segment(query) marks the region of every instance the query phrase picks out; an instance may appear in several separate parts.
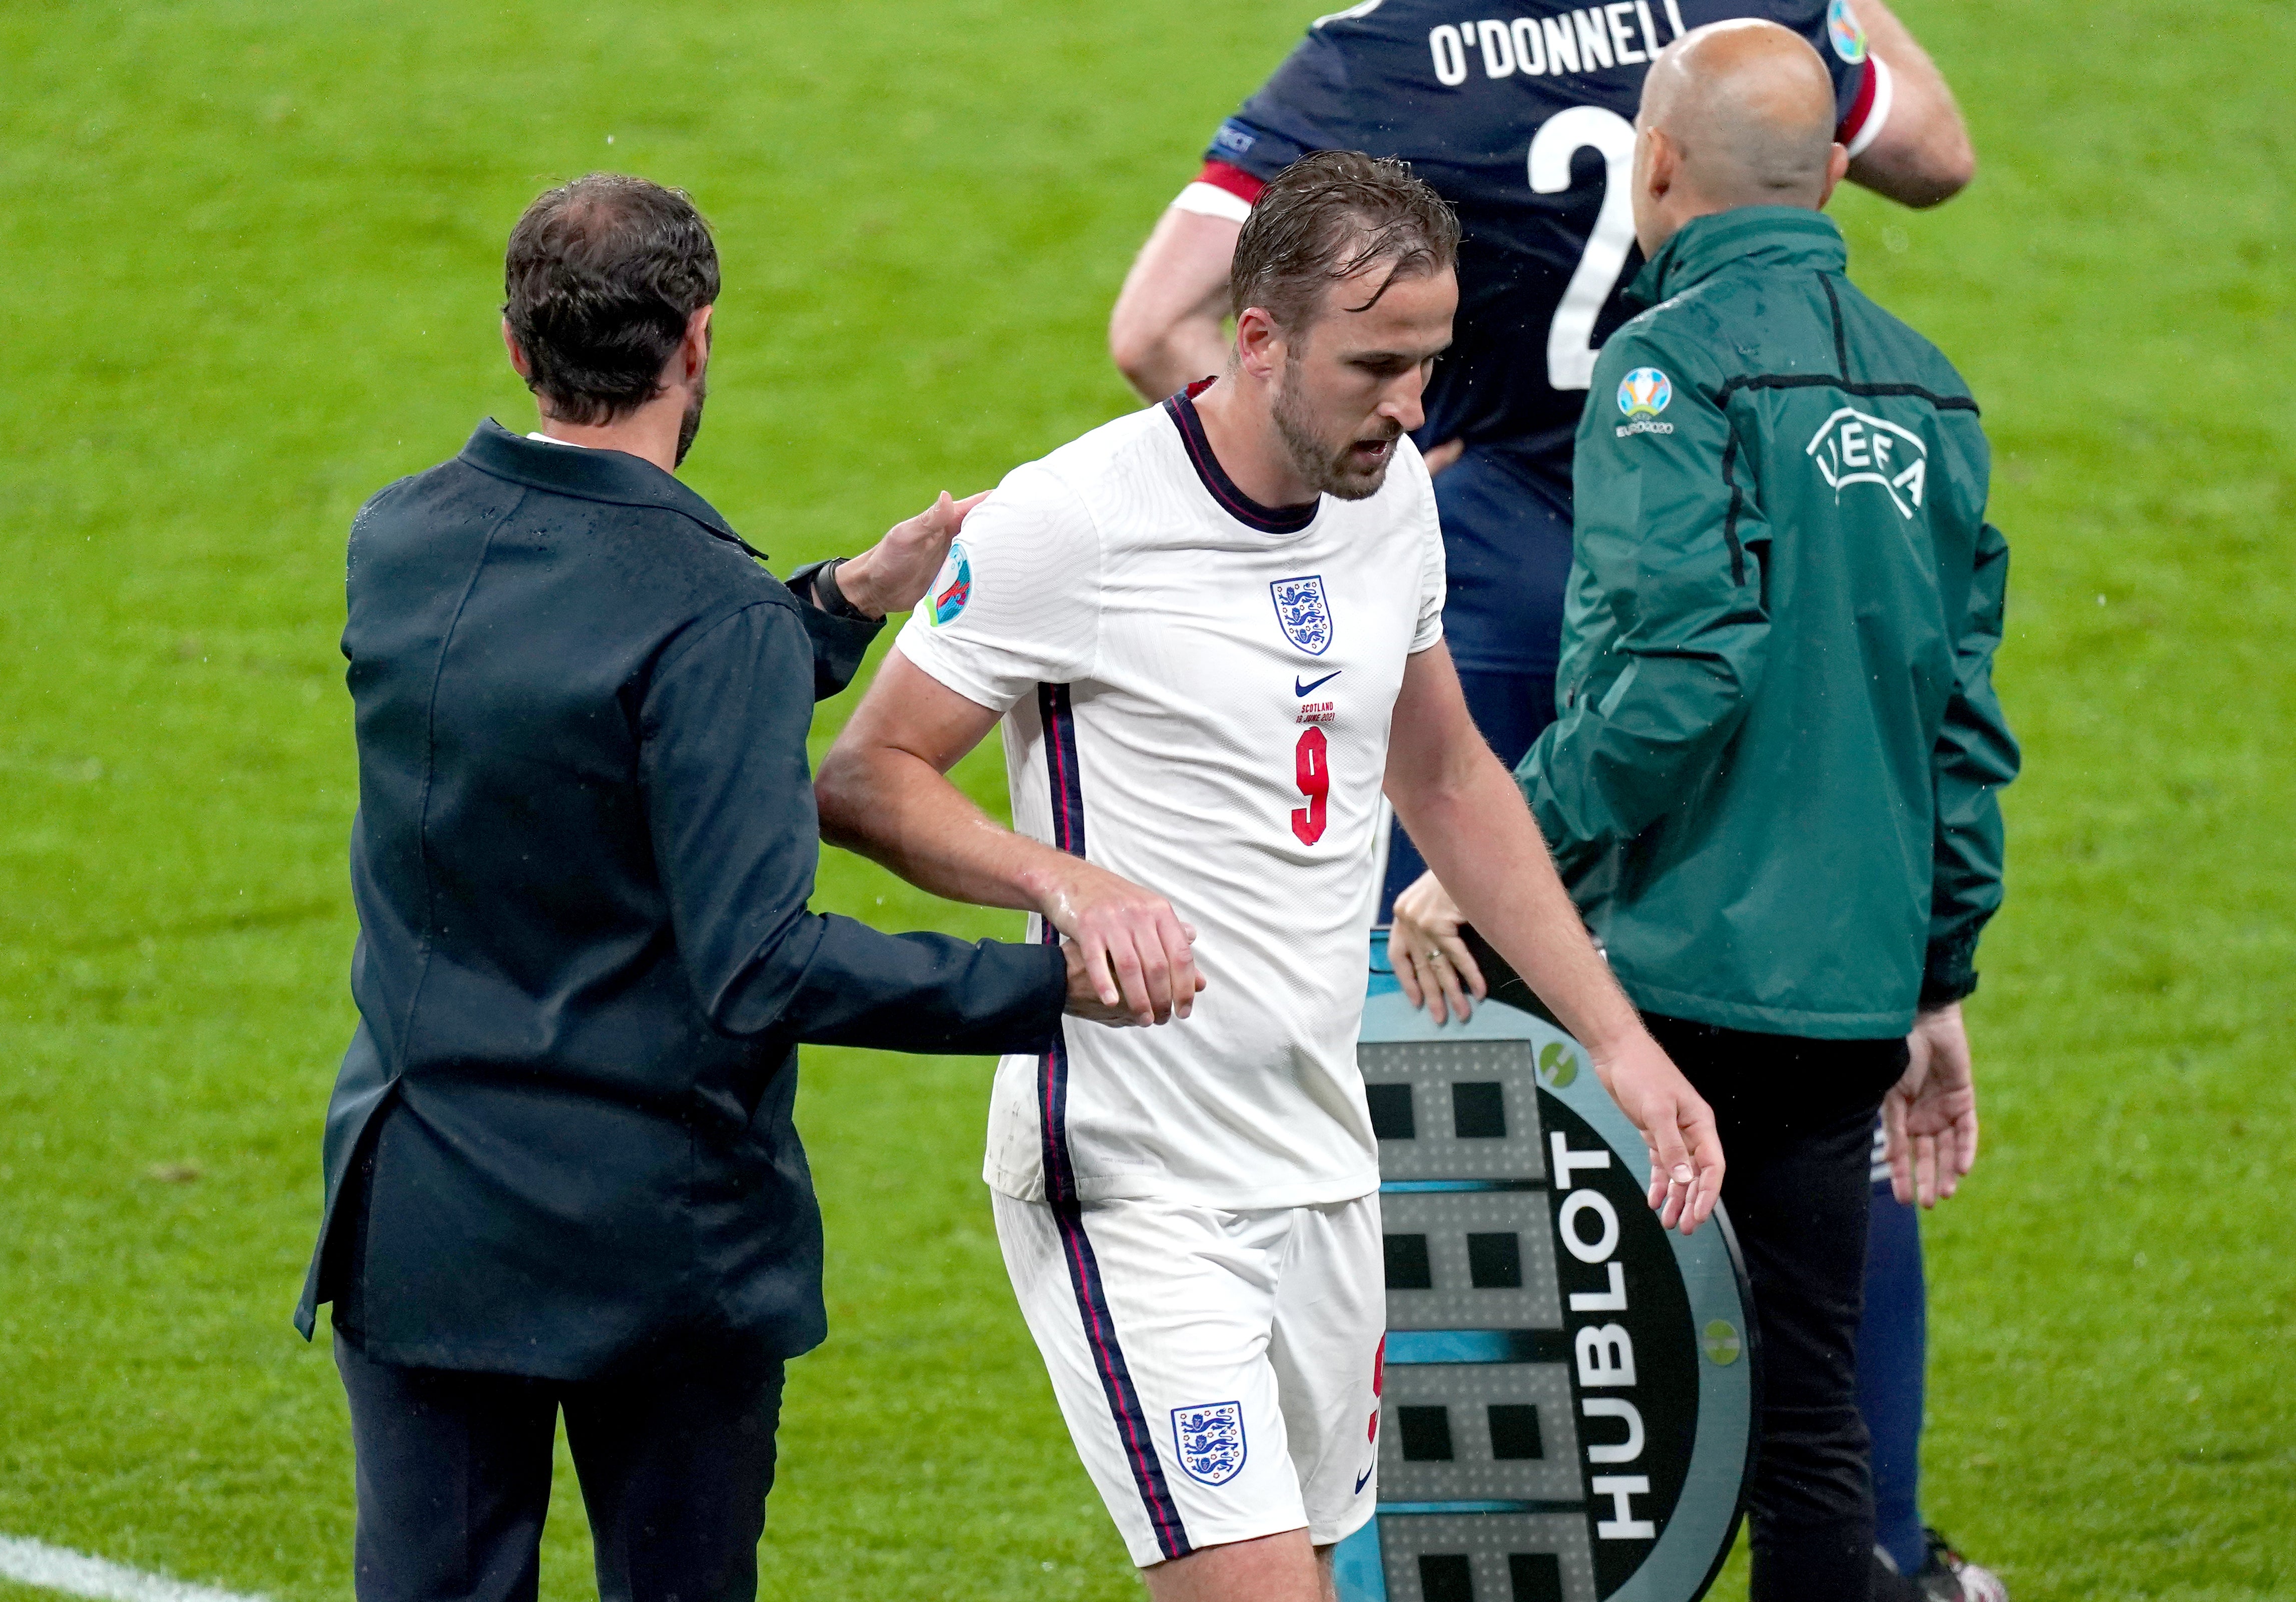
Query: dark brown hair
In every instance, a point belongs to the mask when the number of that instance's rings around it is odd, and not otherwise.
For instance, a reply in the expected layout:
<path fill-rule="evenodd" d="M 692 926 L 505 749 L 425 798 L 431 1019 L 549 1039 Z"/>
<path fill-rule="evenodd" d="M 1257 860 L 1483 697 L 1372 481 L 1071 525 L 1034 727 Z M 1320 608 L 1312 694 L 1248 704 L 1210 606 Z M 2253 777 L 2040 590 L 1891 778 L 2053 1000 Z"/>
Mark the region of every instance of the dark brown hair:
<path fill-rule="evenodd" d="M 1302 332 L 1312 323 L 1324 286 L 1380 262 L 1390 263 L 1389 272 L 1363 309 L 1375 304 L 1396 278 L 1442 272 L 1456 266 L 1460 226 L 1448 203 L 1399 160 L 1377 159 L 1355 152 L 1330 151 L 1313 153 L 1283 169 L 1263 189 L 1242 227 L 1231 267 L 1230 298 L 1234 315 L 1258 305 L 1287 332 Z"/>
<path fill-rule="evenodd" d="M 504 267 L 504 317 L 529 364 L 529 387 L 542 398 L 546 415 L 576 424 L 606 423 L 655 397 L 660 373 L 678 347 L 693 310 L 714 303 L 720 289 L 719 264 L 708 226 L 685 192 L 630 176 L 599 173 L 548 190 L 530 204 L 510 235 Z"/>

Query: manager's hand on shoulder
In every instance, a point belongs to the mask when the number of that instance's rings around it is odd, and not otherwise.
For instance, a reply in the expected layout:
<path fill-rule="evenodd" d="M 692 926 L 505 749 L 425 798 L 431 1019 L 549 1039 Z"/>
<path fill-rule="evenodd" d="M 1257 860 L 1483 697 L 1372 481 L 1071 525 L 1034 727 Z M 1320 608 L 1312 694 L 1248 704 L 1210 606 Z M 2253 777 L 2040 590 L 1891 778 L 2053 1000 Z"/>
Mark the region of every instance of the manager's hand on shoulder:
<path fill-rule="evenodd" d="M 1207 987 L 1193 959 L 1193 929 L 1182 922 L 1165 898 L 1080 859 L 1063 857 L 1049 880 L 1035 889 L 1037 909 L 1070 942 L 1070 1013 L 1103 1022 L 1148 1025 L 1189 1016 L 1195 996 Z"/>
<path fill-rule="evenodd" d="M 929 589 L 967 514 L 988 494 L 986 490 L 956 501 L 943 490 L 933 506 L 895 525 L 874 546 L 839 565 L 836 573 L 837 589 L 858 610 L 873 619 L 912 609 Z"/>

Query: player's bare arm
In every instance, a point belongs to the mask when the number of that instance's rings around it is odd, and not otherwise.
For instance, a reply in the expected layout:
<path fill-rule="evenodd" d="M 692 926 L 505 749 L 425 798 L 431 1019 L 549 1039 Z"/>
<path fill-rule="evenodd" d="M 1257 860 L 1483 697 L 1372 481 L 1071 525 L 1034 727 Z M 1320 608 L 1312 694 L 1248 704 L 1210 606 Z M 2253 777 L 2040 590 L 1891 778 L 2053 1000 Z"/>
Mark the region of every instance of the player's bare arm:
<path fill-rule="evenodd" d="M 1460 909 L 1536 991 L 1588 1054 L 1606 1089 L 1642 1132 L 1654 1158 L 1649 1201 L 1666 1226 L 1690 1234 L 1710 1214 L 1719 1195 L 1726 1164 L 1711 1110 L 1649 1035 L 1583 927 L 1521 793 L 1472 723 L 1448 653 L 1440 644 L 1411 657 L 1393 715 L 1384 788 L 1439 881 L 1460 886 Z M 1405 922 L 1400 901 L 1390 946 L 1398 976 L 1414 1004 L 1429 992 L 1428 931 Z"/>
<path fill-rule="evenodd" d="M 1975 169 L 1975 153 L 1953 93 L 1933 61 L 1882 0 L 1857 0 L 1857 15 L 1866 28 L 1871 54 L 1888 74 L 1890 97 L 1883 123 L 1871 143 L 1851 159 L 1849 180 L 1907 206 L 1925 209 L 1954 197 L 1972 181 Z"/>
<path fill-rule="evenodd" d="M 1223 371 L 1230 351 L 1223 324 L 1228 310 L 1229 268 L 1241 227 L 1240 219 L 1194 211 L 1176 204 L 1165 211 L 1137 256 L 1111 312 L 1109 333 L 1110 351 L 1121 374 L 1144 399 L 1154 403 L 1195 380 Z"/>
<path fill-rule="evenodd" d="M 994 727 L 998 717 L 922 671 L 897 649 L 888 654 L 870 690 L 822 764 L 815 784 L 824 839 L 872 858 L 921 888 L 952 900 L 1039 913 L 1071 942 L 1071 1011 L 1080 1010 L 1079 985 L 1087 983 L 1107 1022 L 1156 1023 L 1187 1016 L 1204 982 L 1193 965 L 1191 932 L 1165 899 L 1075 856 L 1017 834 L 991 819 L 944 776 Z"/>

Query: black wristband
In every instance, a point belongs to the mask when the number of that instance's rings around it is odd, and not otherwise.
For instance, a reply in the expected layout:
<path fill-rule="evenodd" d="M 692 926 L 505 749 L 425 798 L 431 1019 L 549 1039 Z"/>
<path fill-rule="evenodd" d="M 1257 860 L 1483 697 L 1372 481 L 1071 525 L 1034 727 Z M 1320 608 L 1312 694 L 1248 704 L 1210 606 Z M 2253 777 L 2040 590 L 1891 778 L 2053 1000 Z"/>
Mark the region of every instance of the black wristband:
<path fill-rule="evenodd" d="M 845 596 L 836 580 L 836 571 L 849 559 L 840 557 L 824 563 L 816 569 L 811 577 L 813 594 L 824 611 L 834 617 L 854 621 L 867 622 L 876 621 L 856 606 Z"/>
<path fill-rule="evenodd" d="M 1978 986 L 1978 976 L 1973 970 L 1962 975 L 1948 977 L 1925 978 L 1918 997 L 1917 1009 L 1922 1012 L 1934 1011 L 1963 1000 L 1974 992 Z"/>

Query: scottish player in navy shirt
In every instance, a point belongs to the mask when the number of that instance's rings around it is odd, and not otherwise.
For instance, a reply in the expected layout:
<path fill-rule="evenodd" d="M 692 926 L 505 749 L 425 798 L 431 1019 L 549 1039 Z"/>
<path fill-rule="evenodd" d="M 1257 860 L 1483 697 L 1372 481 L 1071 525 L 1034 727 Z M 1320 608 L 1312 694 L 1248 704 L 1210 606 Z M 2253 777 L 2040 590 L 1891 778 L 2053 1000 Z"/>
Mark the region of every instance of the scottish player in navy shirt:
<path fill-rule="evenodd" d="M 1935 204 L 1967 183 L 1974 162 L 1952 96 L 1927 56 L 1877 0 L 1627 0 L 1576 9 L 1535 4 L 1486 13 L 1431 0 L 1377 0 L 1319 19 L 1266 85 L 1215 132 L 1201 172 L 1168 209 L 1134 265 L 1111 320 L 1111 353 L 1141 395 L 1156 400 L 1223 366 L 1227 267 L 1242 218 L 1265 180 L 1312 149 L 1352 149 L 1405 159 L 1455 207 L 1463 225 L 1456 338 L 1427 390 L 1427 423 L 1415 437 L 1435 469 L 1450 577 L 1444 625 L 1478 725 L 1506 763 L 1516 761 L 1553 714 L 1553 678 L 1570 542 L 1570 444 L 1597 349 L 1624 316 L 1620 293 L 1640 267 L 1623 180 L 1643 76 L 1651 55 L 1688 29 L 1728 16 L 1768 17 L 1809 38 L 1833 73 L 1851 179 L 1911 205 Z M 1416 850 L 1398 836 L 1382 906 L 1423 870 Z"/>
<path fill-rule="evenodd" d="M 1973 176 L 1974 156 L 1949 89 L 1928 56 L 1881 0 L 1633 0 L 1568 8 L 1555 0 L 1481 9 L 1420 0 L 1374 0 L 1319 19 L 1275 73 L 1212 136 L 1201 172 L 1164 213 L 1132 268 L 1111 319 L 1111 353 L 1136 390 L 1154 401 L 1225 366 L 1227 270 L 1242 219 L 1267 179 L 1307 152 L 1336 147 L 1405 159 L 1455 206 L 1463 224 L 1456 339 L 1426 390 L 1426 424 L 1416 435 L 1435 480 L 1449 570 L 1445 630 L 1474 720 L 1505 762 L 1513 766 L 1554 715 L 1554 679 L 1564 582 L 1571 555 L 1571 442 L 1596 350 L 1625 316 L 1620 293 L 1641 267 L 1624 180 L 1644 75 L 1652 54 L 1686 30 L 1726 17 L 1767 17 L 1808 38 L 1833 75 L 1850 180 L 1908 206 L 1930 207 L 1956 194 Z M 1921 1524 L 1915 1491 L 1923 1350 L 1921 1261 L 1913 1211 L 1877 1185 L 1860 1384 L 1874 1438 L 1879 1530 L 1891 1565 L 1933 1596 L 1981 1600 L 2002 1595 L 1995 1577 L 1962 1561 Z M 1381 908 L 1423 871 L 1418 853 L 1397 830 Z"/>

